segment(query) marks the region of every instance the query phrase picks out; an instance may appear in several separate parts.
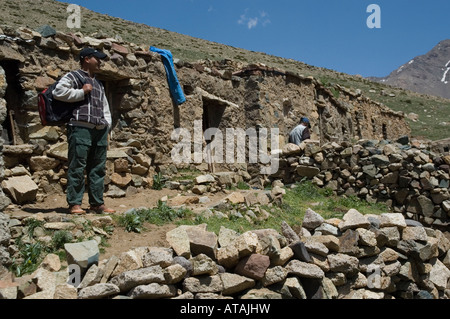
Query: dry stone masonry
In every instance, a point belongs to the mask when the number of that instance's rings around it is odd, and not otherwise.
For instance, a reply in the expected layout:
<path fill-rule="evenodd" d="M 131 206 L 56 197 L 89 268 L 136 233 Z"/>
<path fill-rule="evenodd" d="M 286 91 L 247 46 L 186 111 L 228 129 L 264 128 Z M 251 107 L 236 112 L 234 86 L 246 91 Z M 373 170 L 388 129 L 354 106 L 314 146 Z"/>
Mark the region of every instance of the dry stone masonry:
<path fill-rule="evenodd" d="M 304 143 L 299 146 L 291 144 L 286 145 L 280 158 L 280 170 L 271 179 L 280 179 L 286 184 L 300 181 L 306 178 L 313 181 L 317 186 L 329 188 L 337 195 L 356 196 L 370 202 L 381 202 L 392 208 L 394 212 L 401 213 L 410 219 L 419 221 L 426 225 L 431 225 L 448 230 L 450 219 L 450 194 L 449 189 L 450 179 L 449 175 L 450 157 L 447 153 L 435 153 L 428 144 L 415 140 L 410 142 L 408 137 L 403 137 L 395 141 L 381 140 L 361 140 L 356 144 L 331 142 L 320 145 L 316 143 Z"/>
<path fill-rule="evenodd" d="M 0 287 L 0 297 L 10 299 L 125 299 L 351 299 L 448 299 L 450 295 L 450 241 L 441 231 L 427 227 L 416 221 L 406 219 L 400 213 L 386 213 L 379 215 L 364 215 L 351 208 L 342 218 L 326 220 L 311 209 L 307 209 L 302 225 L 298 234 L 288 223 L 282 222 L 281 234 L 273 229 L 262 229 L 241 233 L 222 227 L 218 235 L 207 230 L 207 224 L 192 226 L 179 226 L 166 234 L 169 247 L 139 247 L 104 260 L 99 260 L 99 252 L 96 240 L 64 245 L 72 267 L 63 270 L 58 255 L 48 255 L 36 271 L 25 278 L 18 278 Z"/>
<path fill-rule="evenodd" d="M 186 62 L 175 59 L 177 74 L 187 99 L 183 105 L 177 105 L 172 100 L 163 63 L 159 54 L 149 51 L 150 44 L 137 44 L 106 36 L 100 32 L 90 35 L 62 33 L 47 26 L 36 31 L 23 27 L 16 29 L 3 25 L 0 29 L 0 121 L 2 125 L 4 172 L 1 179 L 7 179 L 2 187 L 6 194 L 0 204 L 5 207 L 9 200 L 18 204 L 35 200 L 42 200 L 47 194 L 64 191 L 66 183 L 67 145 L 63 127 L 41 127 L 37 110 L 37 94 L 67 72 L 80 67 L 76 57 L 83 47 L 92 46 L 106 53 L 108 57 L 98 77 L 104 84 L 113 115 L 113 126 L 107 166 L 107 196 L 118 197 L 151 186 L 155 172 L 171 169 L 174 165 L 170 155 L 176 141 L 170 139 L 175 128 L 184 128 L 193 134 L 193 122 L 201 121 L 203 130 L 214 126 L 225 132 L 225 128 L 244 129 L 278 128 L 280 132 L 280 146 L 284 145 L 289 132 L 297 124 L 301 116 L 309 116 L 313 125 L 313 137 L 323 142 L 367 138 L 396 138 L 411 133 L 403 113 L 393 111 L 381 104 L 370 100 L 362 94 L 340 86 L 326 87 L 316 79 L 258 64 L 245 65 L 231 60 Z M 260 173 L 248 165 L 232 164 L 225 167 L 230 170 L 245 169 L 255 178 Z"/>

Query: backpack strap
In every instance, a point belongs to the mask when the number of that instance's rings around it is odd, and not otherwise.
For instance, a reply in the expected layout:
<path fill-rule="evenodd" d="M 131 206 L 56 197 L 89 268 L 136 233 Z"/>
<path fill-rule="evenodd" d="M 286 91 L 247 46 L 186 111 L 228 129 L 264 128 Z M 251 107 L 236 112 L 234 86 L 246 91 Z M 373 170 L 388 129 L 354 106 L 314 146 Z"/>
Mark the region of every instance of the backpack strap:
<path fill-rule="evenodd" d="M 78 80 L 81 84 L 81 88 L 82 87 L 87 83 L 87 81 L 84 76 L 77 71 L 72 71 L 68 74 L 70 74 L 76 79 L 74 80 Z M 79 84 L 78 82 L 77 84 Z"/>
<path fill-rule="evenodd" d="M 80 81 L 83 85 L 87 83 L 86 78 L 79 73 L 78 71 L 75 71 L 73 72 L 74 74 Z"/>

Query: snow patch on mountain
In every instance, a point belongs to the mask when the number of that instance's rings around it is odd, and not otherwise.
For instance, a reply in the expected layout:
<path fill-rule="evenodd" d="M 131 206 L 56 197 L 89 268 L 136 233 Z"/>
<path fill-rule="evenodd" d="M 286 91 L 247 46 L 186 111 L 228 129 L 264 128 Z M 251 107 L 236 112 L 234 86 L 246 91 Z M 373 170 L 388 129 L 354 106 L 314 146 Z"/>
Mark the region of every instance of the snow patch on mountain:
<path fill-rule="evenodd" d="M 450 70 L 449 64 L 450 66 L 450 61 L 448 61 L 445 66 L 446 69 L 444 73 L 443 77 L 441 81 L 442 82 L 446 84 L 448 84 L 448 81 L 446 80 L 447 74 Z"/>

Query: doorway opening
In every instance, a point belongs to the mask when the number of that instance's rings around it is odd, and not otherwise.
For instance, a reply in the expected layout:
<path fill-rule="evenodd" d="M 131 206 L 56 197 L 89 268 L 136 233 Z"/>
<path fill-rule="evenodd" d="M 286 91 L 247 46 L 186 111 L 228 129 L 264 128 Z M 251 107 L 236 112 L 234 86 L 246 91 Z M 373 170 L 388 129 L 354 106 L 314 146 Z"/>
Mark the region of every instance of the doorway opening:
<path fill-rule="evenodd" d="M 204 133 L 207 129 L 214 128 L 220 129 L 222 119 L 226 109 L 226 106 L 213 101 L 208 99 L 203 99 L 203 131 Z"/>
<path fill-rule="evenodd" d="M 22 107 L 23 94 L 24 94 L 19 81 L 19 62 L 11 60 L 2 60 L 0 63 L 0 67 L 2 67 L 5 73 L 6 82 L 7 86 L 4 97 L 6 104 L 7 112 L 5 120 L 2 124 L 2 136 L 5 145 L 14 145 L 23 144 L 20 132 L 20 128 L 16 122 L 16 118 L 20 118 L 20 114 L 26 117 L 26 111 Z"/>
<path fill-rule="evenodd" d="M 211 144 L 214 140 L 216 138 L 215 134 L 210 138 L 205 132 L 210 129 L 221 129 L 222 120 L 226 107 L 225 105 L 217 103 L 217 101 L 212 100 L 203 98 L 203 107 L 202 128 L 207 155 L 207 160 L 209 171 L 214 174 L 218 167 L 214 160 L 216 154 L 214 149 Z"/>

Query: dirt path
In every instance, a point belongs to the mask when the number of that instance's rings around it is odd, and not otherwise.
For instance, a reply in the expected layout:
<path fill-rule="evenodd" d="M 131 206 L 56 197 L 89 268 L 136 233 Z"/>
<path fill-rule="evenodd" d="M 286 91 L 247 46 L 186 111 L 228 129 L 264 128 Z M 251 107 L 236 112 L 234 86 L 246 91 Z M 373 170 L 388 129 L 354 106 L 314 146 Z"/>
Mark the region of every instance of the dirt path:
<path fill-rule="evenodd" d="M 107 242 L 108 244 L 100 256 L 100 260 L 108 258 L 114 255 L 118 256 L 121 252 L 125 252 L 131 249 L 144 246 L 150 246 L 167 247 L 166 233 L 177 226 L 170 224 L 159 226 L 153 225 L 146 223 L 144 231 L 140 233 L 128 232 L 123 227 L 116 227 Z M 156 206 L 159 200 L 165 196 L 173 198 L 179 195 L 180 191 L 166 189 L 158 190 L 147 189 L 139 193 L 122 198 L 105 198 L 105 205 L 116 210 L 116 214 L 122 214 L 133 208 L 146 207 L 151 208 Z M 56 194 L 46 197 L 44 201 L 20 206 L 18 205 L 10 205 L 4 212 L 8 214 L 13 218 L 25 215 L 29 216 L 40 213 L 48 215 L 67 214 L 67 205 L 65 195 Z M 228 195 L 222 192 L 214 194 L 204 194 L 211 200 L 206 204 L 189 205 L 189 208 L 194 210 L 201 209 L 221 200 Z M 86 194 L 82 204 L 83 209 L 89 208 Z M 88 217 L 96 215 L 87 214 Z M 189 196 L 196 196 L 192 194 Z"/>
<path fill-rule="evenodd" d="M 100 256 L 100 260 L 106 259 L 114 255 L 117 256 L 134 248 L 146 246 L 169 247 L 166 238 L 166 233 L 177 226 L 173 224 L 168 224 L 161 226 L 152 225 L 147 223 L 144 226 L 145 230 L 140 233 L 128 232 L 122 227 L 115 227 L 113 232 L 107 242 L 107 247 L 104 248 Z M 181 195 L 179 191 L 166 189 L 158 190 L 147 189 L 140 193 L 122 198 L 105 198 L 106 205 L 116 210 L 116 214 L 122 214 L 133 208 L 146 207 L 152 208 L 158 204 L 158 200 L 165 196 L 172 198 Z M 21 206 L 17 205 L 10 205 L 4 212 L 10 215 L 12 218 L 26 215 L 27 216 L 40 213 L 47 215 L 67 215 L 67 203 L 64 195 L 50 195 L 42 202 L 38 202 Z M 230 194 L 220 192 L 213 194 L 204 194 L 211 200 L 205 204 L 188 205 L 188 207 L 194 211 L 203 209 L 216 203 Z M 83 208 L 88 208 L 87 197 L 86 195 L 83 204 Z M 450 232 L 443 230 L 444 235 L 450 240 Z M 96 216 L 88 213 L 87 217 Z"/>

